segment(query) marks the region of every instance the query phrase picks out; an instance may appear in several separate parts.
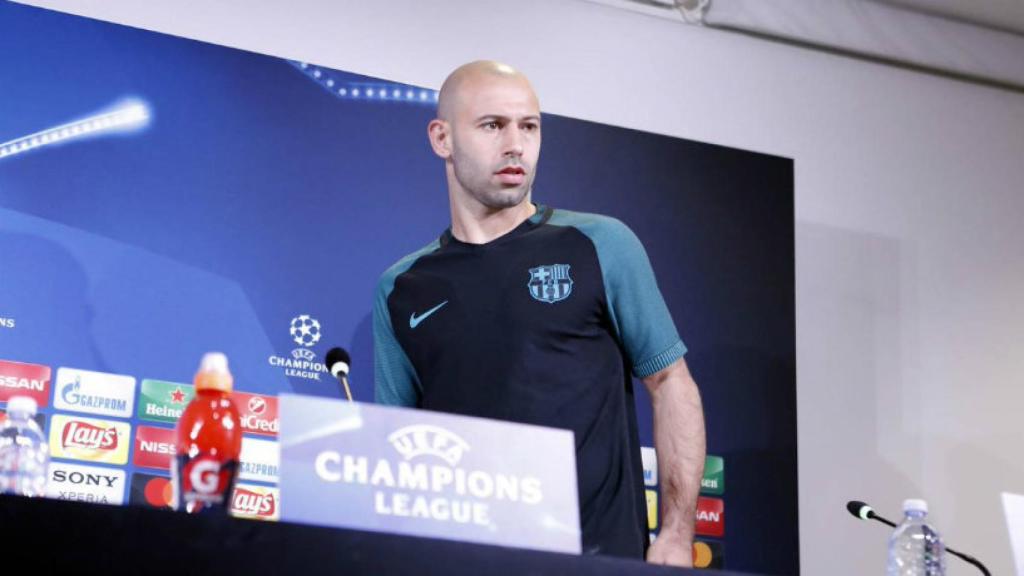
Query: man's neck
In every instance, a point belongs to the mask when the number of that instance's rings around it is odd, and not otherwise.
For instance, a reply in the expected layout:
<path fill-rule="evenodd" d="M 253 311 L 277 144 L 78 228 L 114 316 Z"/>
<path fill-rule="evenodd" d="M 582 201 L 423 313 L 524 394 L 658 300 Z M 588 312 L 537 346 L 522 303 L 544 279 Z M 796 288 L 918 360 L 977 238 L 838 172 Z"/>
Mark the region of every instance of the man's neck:
<path fill-rule="evenodd" d="M 470 207 L 455 204 L 451 203 L 452 234 L 457 240 L 470 244 L 485 244 L 508 233 L 535 214 L 537 210 L 527 195 L 523 202 L 515 206 L 501 209 L 493 209 L 478 205 Z"/>

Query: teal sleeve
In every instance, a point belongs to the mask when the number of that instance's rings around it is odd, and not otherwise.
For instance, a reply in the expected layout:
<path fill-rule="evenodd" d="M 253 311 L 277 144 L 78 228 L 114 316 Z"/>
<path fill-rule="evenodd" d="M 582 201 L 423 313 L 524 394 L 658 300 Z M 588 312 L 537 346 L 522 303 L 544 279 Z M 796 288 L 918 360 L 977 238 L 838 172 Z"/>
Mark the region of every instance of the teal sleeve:
<path fill-rule="evenodd" d="M 436 249 L 438 245 L 436 241 L 430 245 L 404 258 L 387 270 L 378 282 L 373 309 L 373 318 L 375 401 L 382 404 L 414 407 L 418 405 L 421 393 L 421 385 L 414 367 L 396 337 L 387 301 L 393 289 L 397 277 L 408 269 L 420 256 Z"/>
<path fill-rule="evenodd" d="M 657 373 L 685 355 L 687 349 L 680 338 L 656 281 L 652 267 L 642 243 L 626 225 L 615 219 L 603 216 L 561 211 L 556 211 L 550 223 L 575 226 L 594 243 L 601 269 L 608 309 L 614 329 L 631 365 L 634 376 L 641 378 Z"/>

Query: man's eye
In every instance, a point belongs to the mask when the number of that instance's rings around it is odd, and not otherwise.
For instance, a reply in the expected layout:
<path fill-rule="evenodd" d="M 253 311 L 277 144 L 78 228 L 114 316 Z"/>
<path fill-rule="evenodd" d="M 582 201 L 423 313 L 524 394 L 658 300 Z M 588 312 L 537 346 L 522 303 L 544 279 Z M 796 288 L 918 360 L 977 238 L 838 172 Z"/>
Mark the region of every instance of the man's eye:
<path fill-rule="evenodd" d="M 496 130 L 500 128 L 501 127 L 499 123 L 495 121 L 491 121 L 484 124 L 483 123 L 483 128 L 484 128 L 488 130 Z"/>
<path fill-rule="evenodd" d="M 535 124 L 529 123 L 523 125 L 522 130 L 529 132 L 531 132 L 535 131 L 539 129 L 539 125 Z"/>

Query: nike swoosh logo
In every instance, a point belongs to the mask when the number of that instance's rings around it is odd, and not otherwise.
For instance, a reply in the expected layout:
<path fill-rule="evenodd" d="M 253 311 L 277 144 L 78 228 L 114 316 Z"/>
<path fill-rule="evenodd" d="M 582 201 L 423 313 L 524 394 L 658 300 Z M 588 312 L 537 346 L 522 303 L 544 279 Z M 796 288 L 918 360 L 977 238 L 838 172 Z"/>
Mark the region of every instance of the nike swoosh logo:
<path fill-rule="evenodd" d="M 411 329 L 415 329 L 421 322 L 433 314 L 444 306 L 449 302 L 446 300 L 417 317 L 416 313 L 411 313 L 409 321 L 409 325 Z"/>

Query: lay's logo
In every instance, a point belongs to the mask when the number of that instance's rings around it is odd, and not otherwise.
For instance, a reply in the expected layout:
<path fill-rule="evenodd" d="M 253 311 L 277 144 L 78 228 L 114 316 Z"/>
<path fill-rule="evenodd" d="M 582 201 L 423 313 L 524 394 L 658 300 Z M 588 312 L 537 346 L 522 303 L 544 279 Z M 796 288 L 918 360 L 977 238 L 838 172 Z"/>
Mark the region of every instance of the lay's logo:
<path fill-rule="evenodd" d="M 231 512 L 233 516 L 266 520 L 276 520 L 279 516 L 279 491 L 275 488 L 263 487 L 252 485 L 237 485 L 231 500 Z"/>
<path fill-rule="evenodd" d="M 55 457 L 113 464 L 126 464 L 128 455 L 131 427 L 127 423 L 77 417 L 56 414 L 52 418 L 50 429 L 50 453 Z"/>
<path fill-rule="evenodd" d="M 116 450 L 118 446 L 118 436 L 115 428 L 105 428 L 78 421 L 72 421 L 66 425 L 62 433 L 61 441 L 64 448 L 84 448 L 96 450 Z"/>

